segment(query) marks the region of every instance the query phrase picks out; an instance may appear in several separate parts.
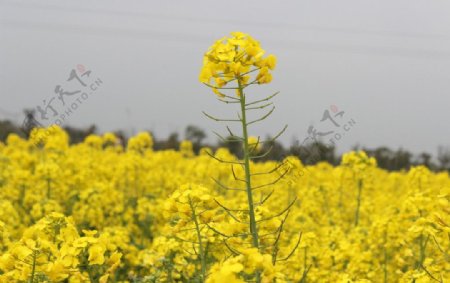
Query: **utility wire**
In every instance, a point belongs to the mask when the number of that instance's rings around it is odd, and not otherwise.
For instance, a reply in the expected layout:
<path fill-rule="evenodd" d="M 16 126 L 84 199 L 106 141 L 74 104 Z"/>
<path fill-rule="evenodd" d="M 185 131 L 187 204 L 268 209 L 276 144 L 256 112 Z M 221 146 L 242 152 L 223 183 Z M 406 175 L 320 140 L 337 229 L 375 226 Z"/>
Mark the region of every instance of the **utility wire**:
<path fill-rule="evenodd" d="M 49 31 L 67 34 L 68 32 L 101 37 L 112 37 L 135 38 L 142 40 L 153 40 L 195 44 L 199 44 L 199 42 L 208 42 L 212 39 L 204 35 L 153 30 L 147 29 L 136 29 L 117 27 L 94 27 L 85 25 L 63 24 L 36 22 L 27 22 L 11 20 L 0 20 L 0 25 L 6 27 L 37 30 L 40 31 Z M 315 52 L 343 53 L 352 54 L 368 54 L 372 55 L 414 58 L 446 60 L 450 59 L 450 51 L 442 50 L 435 50 L 419 48 L 403 48 L 383 46 L 378 46 L 356 45 L 314 42 L 286 40 L 282 40 L 264 39 L 265 42 L 269 43 L 273 46 L 277 46 L 284 49 L 303 50 Z"/>
<path fill-rule="evenodd" d="M 402 37 L 422 39 L 431 39 L 450 40 L 450 34 L 436 34 L 412 32 L 398 31 L 374 30 L 353 28 L 333 27 L 305 26 L 283 22 L 266 22 L 237 19 L 203 18 L 177 15 L 173 15 L 127 11 L 107 10 L 102 10 L 79 7 L 71 7 L 51 5 L 40 4 L 25 2 L 27 3 L 8 2 L 10 3 L 3 3 L 4 6 L 10 6 L 22 8 L 31 8 L 45 10 L 53 10 L 72 13 L 75 12 L 86 14 L 87 13 L 96 15 L 100 14 L 107 15 L 113 15 L 154 20 L 154 19 L 170 21 L 178 21 L 204 23 L 230 24 L 262 27 L 263 28 L 303 31 L 341 33 L 363 35 L 369 35 L 395 37 Z"/>

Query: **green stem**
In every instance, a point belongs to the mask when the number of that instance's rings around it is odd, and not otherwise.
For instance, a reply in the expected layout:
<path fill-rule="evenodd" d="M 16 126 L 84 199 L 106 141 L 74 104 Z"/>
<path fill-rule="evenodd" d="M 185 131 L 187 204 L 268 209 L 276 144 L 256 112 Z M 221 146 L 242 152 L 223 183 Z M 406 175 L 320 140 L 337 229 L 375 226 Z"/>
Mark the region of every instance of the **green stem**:
<path fill-rule="evenodd" d="M 250 226 L 250 232 L 252 236 L 252 242 L 253 246 L 259 250 L 259 243 L 258 234 L 255 215 L 253 197 L 251 184 L 250 163 L 250 154 L 248 140 L 248 136 L 245 105 L 245 96 L 242 85 L 240 79 L 238 79 L 238 89 L 240 98 L 241 112 L 241 117 L 243 136 L 244 162 L 245 175 L 247 196 L 249 210 Z M 259 272 L 256 272 L 256 282 L 259 283 L 261 280 Z"/>
<path fill-rule="evenodd" d="M 418 264 L 417 264 L 419 269 L 422 264 L 424 257 L 423 240 L 423 235 L 421 232 L 419 240 L 419 257 Z"/>
<path fill-rule="evenodd" d="M 88 267 L 87 271 L 90 283 L 94 283 L 94 281 L 95 283 L 94 278 L 89 267 Z"/>
<path fill-rule="evenodd" d="M 168 273 L 167 278 L 170 283 L 174 282 L 172 274 L 173 268 L 173 260 L 174 256 L 172 253 L 170 256 L 170 261 L 168 265 L 168 269 L 167 267 L 168 272 L 166 273 Z"/>
<path fill-rule="evenodd" d="M 418 265 L 417 268 L 421 268 L 426 257 L 425 253 L 427 244 L 429 239 L 429 235 L 425 240 L 422 232 L 419 239 L 419 245 L 420 249 Z"/>
<path fill-rule="evenodd" d="M 190 196 L 189 198 L 189 203 L 192 213 L 192 220 L 194 221 L 196 229 L 199 246 L 201 263 L 202 277 L 202 282 L 205 282 L 206 278 L 206 263 L 205 254 L 203 246 L 199 225 L 195 211 L 195 209 L 193 205 Z"/>
<path fill-rule="evenodd" d="M 363 184 L 363 182 L 360 178 L 358 181 L 358 191 L 357 202 L 357 206 L 355 214 L 355 226 L 358 226 L 359 220 L 360 209 L 361 201 L 361 196 Z"/>
<path fill-rule="evenodd" d="M 32 271 L 30 279 L 30 283 L 34 283 L 35 272 L 36 268 L 36 259 L 37 251 L 33 251 L 33 256 Z"/>

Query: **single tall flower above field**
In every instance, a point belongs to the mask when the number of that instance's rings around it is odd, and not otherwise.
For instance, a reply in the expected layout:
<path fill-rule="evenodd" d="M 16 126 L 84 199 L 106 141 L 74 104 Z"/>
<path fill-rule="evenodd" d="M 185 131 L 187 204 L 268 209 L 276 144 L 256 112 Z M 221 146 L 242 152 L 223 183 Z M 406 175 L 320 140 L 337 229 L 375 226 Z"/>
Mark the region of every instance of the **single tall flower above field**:
<path fill-rule="evenodd" d="M 272 194 L 274 185 L 286 175 L 287 171 L 274 179 L 272 174 L 277 168 L 264 172 L 252 172 L 253 161 L 263 158 L 270 153 L 272 147 L 266 148 L 265 152 L 260 152 L 264 145 L 270 145 L 285 131 L 286 125 L 278 135 L 268 140 L 263 140 L 259 137 L 251 137 L 248 130 L 251 125 L 262 121 L 269 117 L 275 108 L 271 100 L 277 93 L 261 99 L 250 101 L 247 97 L 246 88 L 252 85 L 269 83 L 273 80 L 271 72 L 275 67 L 277 58 L 273 55 L 264 56 L 265 52 L 257 41 L 247 34 L 240 32 L 233 32 L 230 37 L 225 37 L 215 42 L 204 55 L 203 66 L 200 75 L 200 81 L 209 87 L 219 96 L 219 100 L 227 104 L 236 104 L 239 108 L 239 112 L 236 118 L 226 119 L 217 118 L 204 112 L 207 117 L 215 121 L 239 123 L 243 135 L 235 134 L 227 127 L 230 137 L 226 139 L 217 134 L 222 141 L 238 143 L 242 146 L 243 158 L 237 161 L 224 160 L 211 154 L 213 158 L 223 163 L 230 164 L 234 179 L 241 184 L 242 188 L 230 188 L 219 180 L 214 180 L 220 187 L 229 191 L 241 191 L 246 193 L 247 199 L 247 209 L 238 211 L 249 216 L 244 222 L 238 219 L 236 211 L 218 203 L 231 217 L 239 223 L 247 223 L 248 227 L 247 232 L 241 235 L 251 239 L 251 247 L 263 258 L 269 259 L 269 266 L 256 266 L 248 272 L 255 276 L 250 279 L 258 283 L 272 281 L 272 271 L 278 259 L 278 239 L 268 244 L 266 239 L 262 239 L 263 235 L 270 234 L 275 235 L 279 239 L 282 231 L 284 221 L 272 231 L 262 231 L 262 227 L 270 220 L 279 217 L 286 219 L 295 200 L 279 212 L 263 218 L 256 213 L 267 210 L 262 207 Z M 266 108 L 270 108 L 268 112 L 253 119 L 249 118 L 248 112 L 252 111 L 257 112 Z M 255 185 L 255 178 L 262 175 L 267 175 L 270 182 Z M 233 166 L 244 170 L 244 177 L 237 177 Z M 287 260 L 297 248 L 301 238 L 301 233 L 292 252 L 283 260 Z M 261 193 L 261 201 L 254 201 L 256 192 Z M 230 248 L 231 254 L 236 254 L 236 249 Z M 264 189 L 271 189 L 272 192 L 264 192 Z M 221 235 L 227 237 L 223 232 L 217 231 Z M 236 95 L 227 93 L 234 90 Z"/>

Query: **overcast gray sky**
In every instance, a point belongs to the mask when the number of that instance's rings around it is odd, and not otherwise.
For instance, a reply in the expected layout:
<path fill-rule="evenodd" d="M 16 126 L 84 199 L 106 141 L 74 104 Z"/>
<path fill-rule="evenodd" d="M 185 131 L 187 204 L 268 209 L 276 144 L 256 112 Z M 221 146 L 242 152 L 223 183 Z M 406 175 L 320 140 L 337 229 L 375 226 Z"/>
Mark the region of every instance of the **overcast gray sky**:
<path fill-rule="evenodd" d="M 200 111 L 205 110 L 218 116 L 235 115 L 234 109 L 217 101 L 214 95 L 197 80 L 203 54 L 214 41 L 232 31 L 243 31 L 258 39 L 265 50 L 279 57 L 272 84 L 254 87 L 249 95 L 258 99 L 275 91 L 281 91 L 275 100 L 277 108 L 269 120 L 251 129 L 253 135 L 275 134 L 284 124 L 290 124 L 282 140 L 287 143 L 296 139 L 302 142 L 308 135 L 308 127 L 313 124 L 318 132 L 346 133 L 336 144 L 341 152 L 358 143 L 370 147 L 385 145 L 396 148 L 401 147 L 417 152 L 426 151 L 435 153 L 438 145 L 450 145 L 450 1 L 411 0 L 397 1 L 320 1 L 98 1 L 10 1 L 0 0 L 0 118 L 10 118 L 22 123 L 22 108 L 35 108 L 57 96 L 54 91 L 57 85 L 68 91 L 78 90 L 75 80 L 67 81 L 71 71 L 81 65 L 92 72 L 86 81 L 100 78 L 102 83 L 65 121 L 66 125 L 85 126 L 95 123 L 102 131 L 124 129 L 128 132 L 149 129 L 162 138 L 174 131 L 182 132 L 187 124 L 202 126 L 213 140 L 212 130 L 223 131 L 223 125 L 207 120 Z M 334 118 L 341 128 L 336 127 L 329 121 L 320 121 L 327 108 L 333 116 L 330 105 L 336 105 L 332 110 L 345 111 L 344 115 Z M 76 96 L 66 96 L 66 107 L 57 98 L 52 105 L 61 113 Z M 352 118 L 356 123 L 347 131 L 342 132 L 342 126 Z"/>

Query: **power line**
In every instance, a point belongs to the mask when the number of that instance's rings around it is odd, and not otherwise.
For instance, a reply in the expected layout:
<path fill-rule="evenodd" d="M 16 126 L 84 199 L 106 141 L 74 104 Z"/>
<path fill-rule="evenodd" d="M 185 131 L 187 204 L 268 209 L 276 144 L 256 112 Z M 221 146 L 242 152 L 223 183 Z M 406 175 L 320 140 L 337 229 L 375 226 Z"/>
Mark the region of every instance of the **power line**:
<path fill-rule="evenodd" d="M 144 40 L 172 41 L 182 43 L 198 44 L 200 42 L 210 42 L 211 38 L 207 36 L 195 34 L 181 33 L 144 29 L 129 29 L 118 27 L 97 27 L 68 24 L 62 24 L 31 22 L 23 22 L 11 20 L 1 20 L 0 24 L 7 27 L 58 32 L 66 34 L 69 32 L 103 37 L 106 36 L 136 38 Z M 345 44 L 323 43 L 301 41 L 264 39 L 264 41 L 278 47 L 283 48 L 297 50 L 303 50 L 315 52 L 343 53 L 348 54 L 366 54 L 382 56 L 390 56 L 410 58 L 435 59 L 444 60 L 450 58 L 450 51 L 413 48 L 403 48 L 382 46 L 352 45 Z"/>
<path fill-rule="evenodd" d="M 192 17 L 186 16 L 136 12 L 126 11 L 100 10 L 78 7 L 69 7 L 50 5 L 36 4 L 27 2 L 26 4 L 20 3 L 3 3 L 4 6 L 25 7 L 39 9 L 56 10 L 66 12 L 75 12 L 97 14 L 111 15 L 128 16 L 149 19 L 157 19 L 162 20 L 207 23 L 228 24 L 232 21 L 233 24 L 246 25 L 275 29 L 281 29 L 298 30 L 317 32 L 340 33 L 363 35 L 369 35 L 395 37 L 401 37 L 423 39 L 429 39 L 450 40 L 450 35 L 446 34 L 436 34 L 412 32 L 362 29 L 353 28 L 333 27 L 309 26 L 305 26 L 283 22 L 266 22 L 230 19 L 206 18 Z"/>

